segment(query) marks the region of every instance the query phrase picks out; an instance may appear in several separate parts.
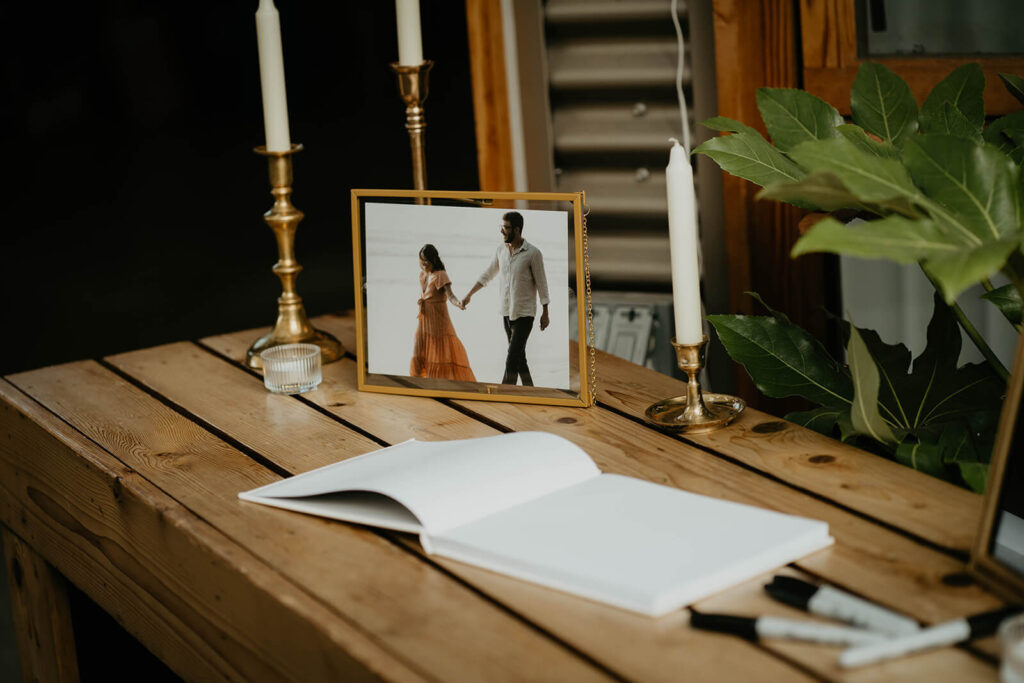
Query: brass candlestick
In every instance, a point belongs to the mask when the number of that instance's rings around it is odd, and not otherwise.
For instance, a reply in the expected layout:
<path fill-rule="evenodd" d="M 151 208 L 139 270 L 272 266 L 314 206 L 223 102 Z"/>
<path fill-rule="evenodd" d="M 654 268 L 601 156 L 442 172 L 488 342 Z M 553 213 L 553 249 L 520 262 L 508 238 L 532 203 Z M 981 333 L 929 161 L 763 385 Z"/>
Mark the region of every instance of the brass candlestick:
<path fill-rule="evenodd" d="M 745 407 L 744 401 L 736 397 L 722 394 L 702 394 L 698 373 L 704 368 L 707 340 L 706 335 L 699 344 L 680 344 L 673 338 L 672 343 L 676 351 L 678 367 L 688 375 L 687 395 L 662 400 L 648 407 L 645 413 L 647 420 L 653 424 L 669 431 L 696 433 L 713 431 L 725 426 L 735 419 Z"/>
<path fill-rule="evenodd" d="M 301 298 L 295 291 L 295 281 L 302 268 L 294 258 L 295 231 L 304 214 L 291 203 L 292 181 L 292 155 L 303 149 L 302 144 L 293 144 L 288 151 L 269 151 L 263 146 L 255 148 L 256 153 L 267 157 L 271 190 L 275 200 L 273 207 L 264 214 L 264 220 L 273 229 L 278 247 L 278 260 L 272 269 L 281 281 L 283 293 L 278 299 L 278 317 L 272 330 L 255 341 L 246 353 L 246 365 L 255 369 L 263 368 L 259 354 L 265 349 L 289 343 L 311 343 L 320 347 L 322 362 L 326 364 L 338 359 L 344 354 L 344 348 L 336 338 L 329 334 L 315 329 L 308 320 Z"/>
<path fill-rule="evenodd" d="M 428 95 L 429 73 L 434 63 L 429 59 L 419 65 L 411 66 L 392 63 L 391 67 L 397 76 L 400 95 L 406 106 L 406 127 L 410 140 L 414 189 L 427 190 L 426 177 L 425 138 L 426 119 L 423 105 Z M 417 198 L 417 203 L 422 203 L 422 198 Z"/>

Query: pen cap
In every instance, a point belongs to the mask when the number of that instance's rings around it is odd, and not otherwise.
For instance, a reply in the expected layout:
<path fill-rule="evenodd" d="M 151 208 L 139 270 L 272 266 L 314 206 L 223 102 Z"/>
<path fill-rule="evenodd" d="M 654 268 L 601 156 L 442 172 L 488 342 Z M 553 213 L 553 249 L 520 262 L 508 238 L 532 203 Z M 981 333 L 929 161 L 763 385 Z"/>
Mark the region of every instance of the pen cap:
<path fill-rule="evenodd" d="M 803 609 L 818 589 L 817 586 L 795 578 L 781 575 L 773 577 L 772 583 L 765 585 L 765 589 L 771 597 L 783 603 Z"/>
<path fill-rule="evenodd" d="M 1020 605 L 1013 605 L 997 610 L 972 616 L 966 619 L 969 626 L 972 638 L 976 638 L 983 637 L 994 634 L 1003 620 L 1020 613 L 1024 610 Z"/>
<path fill-rule="evenodd" d="M 696 628 L 734 634 L 752 640 L 757 640 L 757 635 L 755 625 L 756 620 L 752 618 L 717 614 L 704 614 L 691 610 L 690 625 Z"/>

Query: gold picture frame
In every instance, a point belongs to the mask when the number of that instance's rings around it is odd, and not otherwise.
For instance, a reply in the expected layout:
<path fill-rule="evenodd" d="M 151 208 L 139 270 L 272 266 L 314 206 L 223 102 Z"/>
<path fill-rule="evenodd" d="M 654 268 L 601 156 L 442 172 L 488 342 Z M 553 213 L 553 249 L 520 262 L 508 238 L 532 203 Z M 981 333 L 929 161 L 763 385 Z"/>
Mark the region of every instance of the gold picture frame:
<path fill-rule="evenodd" d="M 970 556 L 969 571 L 982 583 L 1008 600 L 1024 602 L 1024 514 L 1020 514 L 1024 509 L 1024 417 L 1020 413 L 1022 392 L 1024 388 L 1024 335 L 1018 342 L 1012 372 L 1002 410 L 990 463 L 981 521 Z M 1004 540 L 1012 527 L 1016 543 L 1009 544 Z M 1016 544 L 1017 552 L 1006 550 Z"/>
<path fill-rule="evenodd" d="M 357 344 L 357 381 L 359 390 L 392 394 L 583 407 L 594 405 L 596 394 L 584 193 L 538 193 L 353 189 L 351 193 Z M 506 246 L 502 224 L 510 213 L 518 213 L 524 245 L 500 258 Z M 531 266 L 525 278 L 517 270 L 517 282 L 526 282 L 525 289 L 505 288 L 506 269 L 519 268 L 528 260 Z M 546 280 L 550 305 L 543 305 Z M 512 348 L 520 349 L 525 336 L 525 356 Z M 549 311 L 546 327 L 541 311 Z M 515 384 L 505 382 L 511 374 Z"/>

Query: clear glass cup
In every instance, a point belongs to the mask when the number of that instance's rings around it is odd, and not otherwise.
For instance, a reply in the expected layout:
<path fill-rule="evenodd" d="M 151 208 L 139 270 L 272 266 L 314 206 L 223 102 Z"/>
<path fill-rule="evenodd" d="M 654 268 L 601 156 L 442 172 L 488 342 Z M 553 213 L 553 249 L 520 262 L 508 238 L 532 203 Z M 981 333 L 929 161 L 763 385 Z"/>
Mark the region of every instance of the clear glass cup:
<path fill-rule="evenodd" d="M 1001 644 L 1002 658 L 1000 673 L 1000 682 L 1005 683 L 1024 683 L 1024 614 L 1019 614 L 1002 621 L 998 633 Z"/>
<path fill-rule="evenodd" d="M 322 382 L 321 351 L 318 346 L 311 344 L 286 344 L 264 350 L 260 355 L 264 371 L 264 382 L 267 389 L 274 393 L 297 394 L 315 389 Z"/>

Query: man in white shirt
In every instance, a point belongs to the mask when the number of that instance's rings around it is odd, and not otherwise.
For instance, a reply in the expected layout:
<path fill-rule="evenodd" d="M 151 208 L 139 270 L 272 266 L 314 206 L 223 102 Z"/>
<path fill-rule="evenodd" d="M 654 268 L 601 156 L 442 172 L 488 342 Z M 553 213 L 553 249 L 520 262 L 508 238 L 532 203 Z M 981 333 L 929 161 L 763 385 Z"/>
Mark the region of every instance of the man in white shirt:
<path fill-rule="evenodd" d="M 486 285 L 500 272 L 500 306 L 508 343 L 503 384 L 517 384 L 517 377 L 524 386 L 534 386 L 526 358 L 525 347 L 534 323 L 536 312 L 536 301 L 539 295 L 542 311 L 539 328 L 544 331 L 549 325 L 549 295 L 542 253 L 534 246 L 522 238 L 523 216 L 518 212 L 513 211 L 502 215 L 501 232 L 504 243 L 498 247 L 491 262 L 462 301 L 463 307 L 468 305 L 473 294 Z"/>

